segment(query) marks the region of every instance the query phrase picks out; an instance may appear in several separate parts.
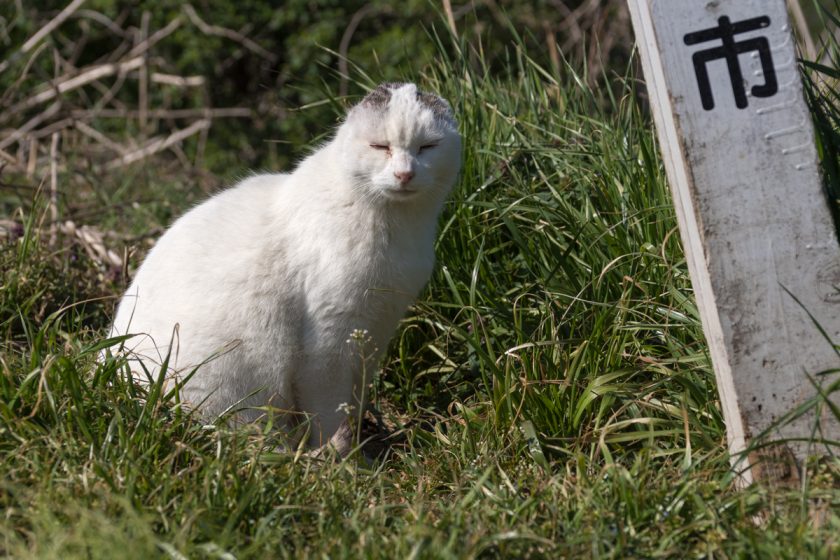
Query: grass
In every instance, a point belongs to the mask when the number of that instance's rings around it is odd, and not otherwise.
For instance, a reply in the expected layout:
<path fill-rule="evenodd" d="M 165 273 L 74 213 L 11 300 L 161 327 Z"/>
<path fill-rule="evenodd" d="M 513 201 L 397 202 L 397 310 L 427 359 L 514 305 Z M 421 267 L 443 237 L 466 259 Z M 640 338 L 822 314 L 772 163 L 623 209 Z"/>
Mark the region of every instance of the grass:
<path fill-rule="evenodd" d="M 811 464 L 800 488 L 735 488 L 726 453 L 724 424 L 657 147 L 633 79 L 615 80 L 613 89 L 592 90 L 572 67 L 555 76 L 513 45 L 505 71 L 489 73 L 479 57 L 458 57 L 443 43 L 439 63 L 410 78 L 450 98 L 460 119 L 466 147 L 463 176 L 446 209 L 437 248 L 439 266 L 427 290 L 397 334 L 373 390 L 375 400 L 397 432 L 386 455 L 373 461 L 326 462 L 275 451 L 278 436 L 266 428 L 199 423 L 169 395 L 146 392 L 129 382 L 123 362 L 112 358 L 96 364 L 113 300 L 124 284 L 71 244 L 51 248 L 37 226 L 44 213 L 40 204 L 23 204 L 24 236 L 1 245 L 0 346 L 0 508 L 0 552 L 12 558 L 562 558 L 598 557 L 831 558 L 840 555 L 840 465 L 832 458 Z M 149 169 L 93 181 L 68 173 L 61 183 L 78 191 L 62 211 L 71 214 L 83 200 L 102 226 L 135 237 L 158 230 L 202 195 L 185 180 L 158 178 Z M 810 95 L 836 118 L 839 105 L 814 85 Z"/>

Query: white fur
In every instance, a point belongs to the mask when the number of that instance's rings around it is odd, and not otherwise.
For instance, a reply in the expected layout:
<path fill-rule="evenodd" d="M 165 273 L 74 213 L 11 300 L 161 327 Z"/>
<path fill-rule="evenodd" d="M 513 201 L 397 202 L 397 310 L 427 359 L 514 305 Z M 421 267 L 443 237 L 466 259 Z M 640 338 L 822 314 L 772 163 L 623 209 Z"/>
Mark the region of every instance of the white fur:
<path fill-rule="evenodd" d="M 438 214 L 460 168 L 460 138 L 451 120 L 436 118 L 428 107 L 418 101 L 414 84 L 393 89 L 387 107 L 366 107 L 364 102 L 352 109 L 332 140 L 303 161 L 291 174 L 256 175 L 204 202 L 176 221 L 151 250 L 119 305 L 111 334 L 142 333 L 125 344 L 155 379 L 162 360 L 171 350 L 169 370 L 181 378 L 202 363 L 181 394 L 209 417 L 239 403 L 250 407 L 267 405 L 312 415 L 310 446 L 326 442 L 345 417 L 341 404 L 362 407 L 364 399 L 360 348 L 347 341 L 354 329 L 366 329 L 370 337 L 368 375 L 385 349 L 401 317 L 427 281 L 433 268 L 433 245 Z M 135 363 L 134 374 L 139 381 L 148 383 L 148 375 Z M 394 173 L 414 172 L 414 177 L 404 185 Z M 247 420 L 258 418 L 260 411 L 242 412 Z M 373 148 L 370 144 L 386 144 L 391 150 Z"/>

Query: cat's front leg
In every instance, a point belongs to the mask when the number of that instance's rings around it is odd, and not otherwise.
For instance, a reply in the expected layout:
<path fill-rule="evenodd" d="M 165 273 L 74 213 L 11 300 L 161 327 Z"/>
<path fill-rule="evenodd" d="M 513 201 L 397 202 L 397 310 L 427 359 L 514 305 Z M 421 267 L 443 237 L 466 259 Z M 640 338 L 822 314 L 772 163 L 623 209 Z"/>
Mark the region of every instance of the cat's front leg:
<path fill-rule="evenodd" d="M 295 389 L 296 408 L 306 414 L 309 424 L 309 432 L 308 443 L 310 448 L 318 448 L 328 443 L 345 423 L 354 429 L 364 409 L 365 396 L 361 384 L 356 381 L 356 372 L 346 364 L 346 360 L 321 356 L 310 361 L 304 372 L 296 378 Z"/>

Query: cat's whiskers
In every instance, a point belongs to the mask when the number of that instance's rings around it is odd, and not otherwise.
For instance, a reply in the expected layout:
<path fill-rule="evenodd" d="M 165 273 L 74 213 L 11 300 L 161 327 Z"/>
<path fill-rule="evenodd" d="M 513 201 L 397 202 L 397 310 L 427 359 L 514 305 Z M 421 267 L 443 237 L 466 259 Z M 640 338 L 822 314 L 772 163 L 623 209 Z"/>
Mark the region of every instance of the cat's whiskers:
<path fill-rule="evenodd" d="M 368 181 L 360 181 L 350 185 L 355 194 L 359 196 L 359 200 L 371 207 L 374 207 L 386 198 L 385 197 L 381 190 L 374 187 L 372 183 Z"/>

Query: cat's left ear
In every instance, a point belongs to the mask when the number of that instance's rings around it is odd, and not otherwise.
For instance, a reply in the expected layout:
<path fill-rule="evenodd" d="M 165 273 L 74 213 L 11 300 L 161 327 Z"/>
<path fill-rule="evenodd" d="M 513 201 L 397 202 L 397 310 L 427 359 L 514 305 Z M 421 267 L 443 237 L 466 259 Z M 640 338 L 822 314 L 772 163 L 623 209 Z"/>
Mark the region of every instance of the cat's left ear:
<path fill-rule="evenodd" d="M 418 90 L 417 93 L 417 100 L 421 105 L 430 110 L 436 119 L 445 121 L 448 124 L 457 129 L 457 123 L 454 116 L 454 113 L 449 103 L 441 97 L 435 94 Z"/>

